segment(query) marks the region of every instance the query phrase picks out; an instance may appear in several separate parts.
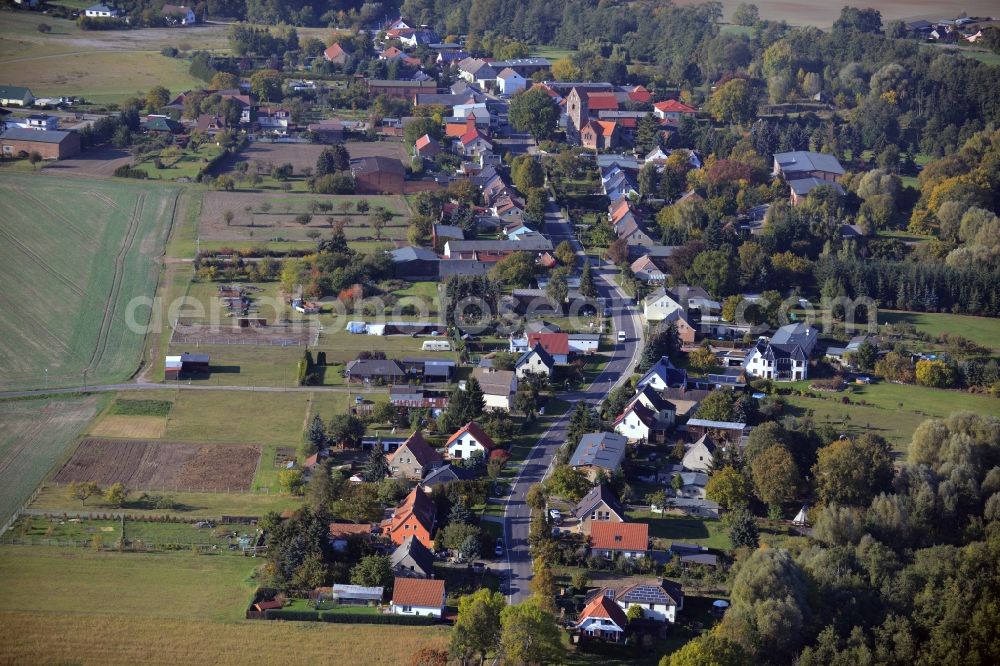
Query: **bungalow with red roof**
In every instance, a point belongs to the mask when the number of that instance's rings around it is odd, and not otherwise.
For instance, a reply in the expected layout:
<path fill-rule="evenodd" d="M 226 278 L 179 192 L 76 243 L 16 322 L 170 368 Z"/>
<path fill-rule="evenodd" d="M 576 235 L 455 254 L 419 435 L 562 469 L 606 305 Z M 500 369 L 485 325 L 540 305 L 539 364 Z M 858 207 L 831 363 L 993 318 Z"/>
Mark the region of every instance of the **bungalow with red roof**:
<path fill-rule="evenodd" d="M 414 146 L 415 153 L 421 157 L 427 159 L 432 159 L 438 155 L 441 150 L 439 142 L 428 134 L 426 134 L 417 139 Z"/>
<path fill-rule="evenodd" d="M 430 446 L 419 431 L 416 431 L 393 452 L 387 456 L 392 476 L 398 478 L 420 480 L 430 471 L 443 464 L 443 457 L 434 449 Z"/>
<path fill-rule="evenodd" d="M 569 350 L 569 337 L 567 333 L 548 333 L 536 332 L 527 334 L 528 349 L 533 349 L 536 345 L 540 345 L 552 358 L 556 364 L 564 364 L 568 363 Z"/>
<path fill-rule="evenodd" d="M 324 59 L 329 62 L 339 65 L 342 65 L 346 63 L 348 56 L 347 52 L 338 44 L 336 43 L 326 49 L 323 53 Z"/>
<path fill-rule="evenodd" d="M 436 518 L 436 506 L 428 494 L 417 487 L 393 510 L 392 516 L 382 521 L 379 525 L 383 535 L 391 540 L 394 544 L 399 545 L 408 537 L 414 537 L 429 549 L 433 549 L 434 543 L 431 537 L 435 528 Z"/>
<path fill-rule="evenodd" d="M 667 100 L 654 104 L 654 113 L 657 118 L 664 120 L 672 124 L 678 124 L 683 116 L 696 113 L 696 109 L 688 105 L 676 100 Z"/>
<path fill-rule="evenodd" d="M 446 444 L 446 448 L 449 458 L 456 459 L 468 459 L 474 453 L 478 451 L 487 456 L 496 448 L 496 444 L 481 428 L 475 421 L 470 421 L 450 437 Z"/>
<path fill-rule="evenodd" d="M 614 559 L 618 557 L 633 558 L 645 557 L 649 551 L 649 542 L 648 525 L 644 523 L 622 523 L 610 522 L 596 522 L 591 525 L 590 542 L 590 555 Z"/>
<path fill-rule="evenodd" d="M 628 619 L 624 610 L 611 598 L 605 595 L 602 590 L 588 603 L 580 614 L 574 628 L 583 636 L 614 642 L 619 642 L 623 640 Z"/>
<path fill-rule="evenodd" d="M 396 577 L 394 582 L 392 602 L 390 609 L 393 614 L 402 615 L 427 616 L 439 618 L 443 615 L 445 603 L 445 585 L 443 580 L 437 579 L 405 578 Z"/>

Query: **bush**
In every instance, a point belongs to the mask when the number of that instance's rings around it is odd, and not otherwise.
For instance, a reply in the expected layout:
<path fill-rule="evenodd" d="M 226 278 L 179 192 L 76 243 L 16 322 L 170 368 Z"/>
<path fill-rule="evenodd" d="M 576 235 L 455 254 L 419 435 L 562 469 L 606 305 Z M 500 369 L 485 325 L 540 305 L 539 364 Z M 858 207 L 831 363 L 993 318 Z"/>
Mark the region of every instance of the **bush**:
<path fill-rule="evenodd" d="M 148 179 L 148 174 L 141 170 L 133 168 L 127 164 L 123 164 L 114 171 L 114 176 L 123 178 L 144 179 Z"/>
<path fill-rule="evenodd" d="M 178 55 L 178 51 L 175 47 L 167 46 L 161 50 L 161 55 L 166 57 L 173 58 Z"/>

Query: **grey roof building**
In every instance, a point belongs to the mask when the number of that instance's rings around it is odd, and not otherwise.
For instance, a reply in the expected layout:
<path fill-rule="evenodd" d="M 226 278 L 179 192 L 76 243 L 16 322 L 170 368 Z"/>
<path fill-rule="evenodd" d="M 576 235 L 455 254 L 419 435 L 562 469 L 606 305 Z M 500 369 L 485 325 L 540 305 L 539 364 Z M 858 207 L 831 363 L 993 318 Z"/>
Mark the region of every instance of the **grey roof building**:
<path fill-rule="evenodd" d="M 409 536 L 397 547 L 390 557 L 391 568 L 397 577 L 414 578 L 433 578 L 433 565 L 434 557 L 430 550 L 417 539 Z"/>
<path fill-rule="evenodd" d="M 570 467 L 588 467 L 604 469 L 610 472 L 616 470 L 621 464 L 626 452 L 627 438 L 619 434 L 609 432 L 589 433 L 582 436 L 579 444 L 570 459 Z"/>

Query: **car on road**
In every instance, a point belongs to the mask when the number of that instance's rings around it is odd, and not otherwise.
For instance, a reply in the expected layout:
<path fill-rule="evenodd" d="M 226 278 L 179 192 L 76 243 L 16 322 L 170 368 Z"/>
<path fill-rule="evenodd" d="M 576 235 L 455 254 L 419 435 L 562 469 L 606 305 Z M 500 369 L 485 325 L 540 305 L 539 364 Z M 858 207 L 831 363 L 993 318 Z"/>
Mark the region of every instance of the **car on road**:
<path fill-rule="evenodd" d="M 494 554 L 498 557 L 503 556 L 504 552 L 504 544 L 502 538 L 498 538 L 496 542 Z"/>
<path fill-rule="evenodd" d="M 562 515 L 560 509 L 549 509 L 549 515 L 553 522 L 557 525 L 562 522 Z"/>
<path fill-rule="evenodd" d="M 617 341 L 623 343 L 627 341 L 627 336 L 625 331 L 618 331 L 617 336 Z"/>

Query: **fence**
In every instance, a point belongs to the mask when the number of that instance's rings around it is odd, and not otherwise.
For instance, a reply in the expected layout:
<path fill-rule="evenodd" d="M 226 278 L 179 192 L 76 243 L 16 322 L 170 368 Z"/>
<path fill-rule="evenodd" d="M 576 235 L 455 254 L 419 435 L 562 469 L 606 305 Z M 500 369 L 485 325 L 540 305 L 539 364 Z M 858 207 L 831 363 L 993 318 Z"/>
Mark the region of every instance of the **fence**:
<path fill-rule="evenodd" d="M 262 486 L 253 489 L 251 485 L 243 486 L 209 486 L 191 487 L 163 484 L 153 488 L 148 488 L 127 486 L 129 494 L 133 499 L 126 501 L 126 504 L 133 505 L 138 501 L 136 494 L 156 495 L 166 493 L 179 493 L 198 494 L 203 493 L 226 494 L 270 494 L 270 486 Z M 176 510 L 171 507 L 160 508 L 155 506 L 143 507 L 131 506 L 137 510 Z M 55 481 L 46 481 L 45 487 L 62 488 L 69 484 Z M 37 495 L 37 490 L 31 501 L 25 504 L 30 504 Z M 150 501 L 155 503 L 155 499 Z"/>

